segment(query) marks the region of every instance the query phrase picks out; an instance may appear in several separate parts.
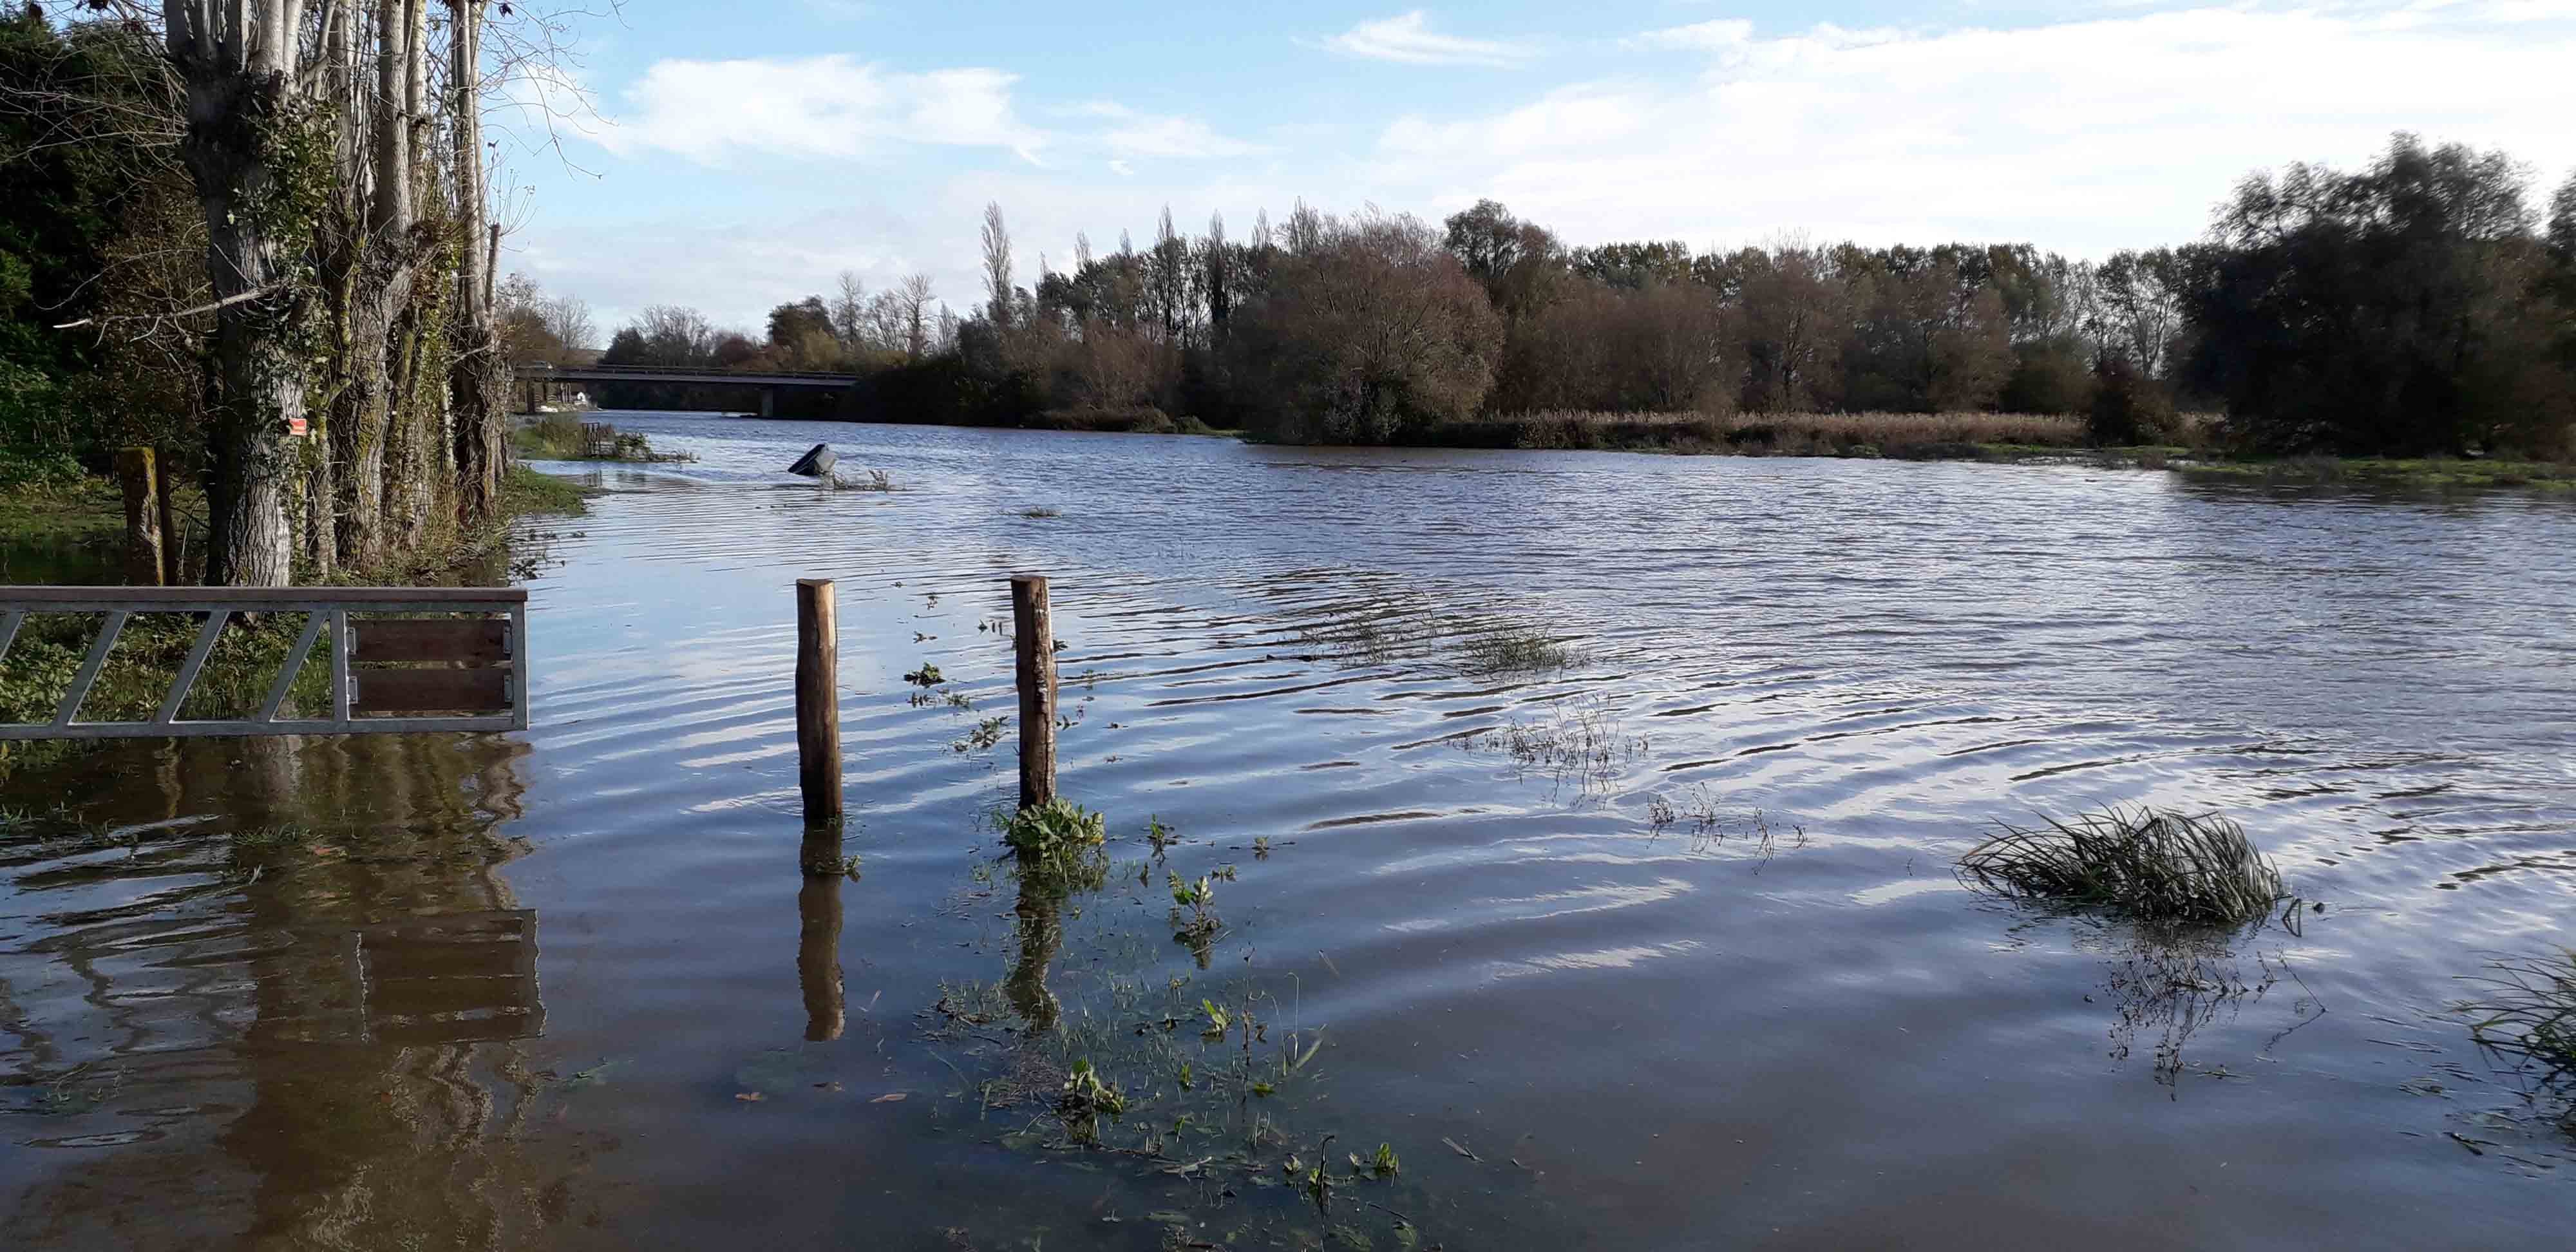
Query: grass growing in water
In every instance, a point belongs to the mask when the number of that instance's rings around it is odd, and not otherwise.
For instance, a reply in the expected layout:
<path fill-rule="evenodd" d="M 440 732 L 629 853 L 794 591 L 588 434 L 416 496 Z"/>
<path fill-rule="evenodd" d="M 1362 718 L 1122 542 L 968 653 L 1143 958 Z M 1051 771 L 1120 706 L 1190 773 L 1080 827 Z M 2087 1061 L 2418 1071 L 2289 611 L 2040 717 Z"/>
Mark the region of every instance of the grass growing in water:
<path fill-rule="evenodd" d="M 2262 919 L 2287 896 L 2280 875 L 2238 824 L 2215 815 L 2187 815 L 2141 806 L 2128 812 L 2115 807 L 2030 829 L 1999 823 L 2001 831 L 1961 857 L 1958 869 L 1962 881 L 1975 890 L 2071 907 L 2108 909 L 2144 923 L 2184 927 L 2233 927 Z"/>
<path fill-rule="evenodd" d="M 587 514 L 587 499 L 596 491 L 564 478 L 539 472 L 522 465 L 511 465 L 505 473 L 502 486 L 505 510 L 512 514 L 546 514 L 578 516 Z"/>
<path fill-rule="evenodd" d="M 1486 675 L 1541 673 L 1576 667 L 1588 659 L 1579 650 L 1540 631 L 1515 625 L 1503 625 L 1465 637 L 1460 646 L 1461 663 L 1470 673 Z"/>
<path fill-rule="evenodd" d="M 895 490 L 888 474 L 880 470 L 867 470 L 864 477 L 843 475 L 837 472 L 819 481 L 827 490 L 889 493 Z"/>
<path fill-rule="evenodd" d="M 2552 955 L 2491 962 L 2486 975 L 2467 979 L 2483 989 L 2465 1008 L 2473 1016 L 2472 1035 L 2481 1047 L 2510 1061 L 2515 1069 L 2534 1076 L 2543 1088 L 2576 1088 L 2576 950 L 2563 949 Z"/>
<path fill-rule="evenodd" d="M 1545 771 L 1559 784 L 1574 780 L 1585 793 L 1605 789 L 1615 781 L 1621 763 L 1643 758 L 1649 746 L 1646 736 L 1627 734 L 1607 700 L 1596 698 L 1550 704 L 1551 721 L 1524 721 L 1516 717 L 1497 729 L 1479 732 L 1456 740 L 1461 747 L 1472 750 L 1498 750 L 1508 754 L 1519 770 Z"/>

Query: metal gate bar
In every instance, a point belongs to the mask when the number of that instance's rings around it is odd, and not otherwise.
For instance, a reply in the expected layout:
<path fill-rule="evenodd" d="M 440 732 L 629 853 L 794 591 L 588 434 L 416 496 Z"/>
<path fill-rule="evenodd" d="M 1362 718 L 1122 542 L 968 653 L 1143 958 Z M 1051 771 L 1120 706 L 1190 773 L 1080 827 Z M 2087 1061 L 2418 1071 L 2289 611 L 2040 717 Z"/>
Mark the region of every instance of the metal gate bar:
<path fill-rule="evenodd" d="M 106 614 L 106 619 L 49 723 L 0 723 L 0 740 L 71 739 L 524 730 L 528 727 L 526 591 L 519 588 L 272 588 L 0 586 L 0 662 L 4 660 L 30 614 Z M 441 715 L 367 716 L 352 711 L 358 681 L 378 669 L 352 673 L 353 631 L 352 614 L 456 614 L 507 615 L 507 658 L 501 665 L 506 704 L 502 709 Z M 146 721 L 76 721 L 125 625 L 137 613 L 202 613 L 206 617 L 166 696 Z M 302 613 L 305 622 L 255 717 L 185 720 L 177 716 L 232 616 L 250 613 Z M 324 630 L 330 634 L 328 715 L 320 718 L 281 718 L 277 716 Z"/>

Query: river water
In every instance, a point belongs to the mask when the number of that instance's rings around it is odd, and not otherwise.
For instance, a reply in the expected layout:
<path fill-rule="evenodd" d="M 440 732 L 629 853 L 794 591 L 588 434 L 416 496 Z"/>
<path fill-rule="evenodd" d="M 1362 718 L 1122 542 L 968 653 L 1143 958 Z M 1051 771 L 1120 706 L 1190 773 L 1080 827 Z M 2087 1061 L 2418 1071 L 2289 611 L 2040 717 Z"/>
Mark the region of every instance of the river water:
<path fill-rule="evenodd" d="M 2455 1007 L 2484 961 L 2567 943 L 2576 875 L 2576 507 L 2540 496 L 2412 497 L 2189 484 L 2163 474 L 2070 467 L 1252 447 L 1222 440 L 612 415 L 694 464 L 550 468 L 608 488 L 587 518 L 559 522 L 532 592 L 534 725 L 525 735 L 132 745 L 10 775 L 0 855 L 0 1193 L 8 1247 L 722 1246 L 753 1230 L 791 1247 L 1205 1247 L 2564 1247 L 2576 1207 L 2576 1144 L 2475 1048 Z M 2298 922 L 2191 948 L 1970 895 L 1949 868 L 1992 822 L 2143 801 L 2240 819 L 2306 902 Z M 1013 877 L 987 818 L 1012 803 L 1012 701 L 1007 574 L 1051 574 L 1064 689 L 1061 789 L 1109 821 L 1106 884 L 1057 896 Z M 837 579 L 853 879 L 799 873 L 791 583 Z M 1086 1151 L 1047 1110 L 1075 1058 L 1126 1090 L 1130 1109 Z M 1543 631 L 1574 663 L 1493 673 L 1465 645 L 1492 630 Z M 898 490 L 826 492 L 778 471 L 823 441 Z M 1174 939 L 1170 876 L 1210 879 L 1222 928 L 1200 953 Z M 1335 1166 L 1322 1214 L 1282 1164 Z M 1402 1161 L 1391 1181 L 1351 1176 L 1382 1142 Z M 1260 1024 L 1210 1041 L 1203 1001 Z"/>

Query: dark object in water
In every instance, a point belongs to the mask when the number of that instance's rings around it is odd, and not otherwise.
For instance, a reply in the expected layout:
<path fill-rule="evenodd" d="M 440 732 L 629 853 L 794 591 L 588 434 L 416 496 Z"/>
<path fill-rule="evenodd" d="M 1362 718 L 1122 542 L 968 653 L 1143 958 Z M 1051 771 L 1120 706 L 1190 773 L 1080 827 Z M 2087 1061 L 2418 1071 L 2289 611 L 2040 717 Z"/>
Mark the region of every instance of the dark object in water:
<path fill-rule="evenodd" d="M 820 478 L 830 474 L 837 461 L 837 457 L 826 444 L 818 443 L 789 467 L 789 473 Z"/>

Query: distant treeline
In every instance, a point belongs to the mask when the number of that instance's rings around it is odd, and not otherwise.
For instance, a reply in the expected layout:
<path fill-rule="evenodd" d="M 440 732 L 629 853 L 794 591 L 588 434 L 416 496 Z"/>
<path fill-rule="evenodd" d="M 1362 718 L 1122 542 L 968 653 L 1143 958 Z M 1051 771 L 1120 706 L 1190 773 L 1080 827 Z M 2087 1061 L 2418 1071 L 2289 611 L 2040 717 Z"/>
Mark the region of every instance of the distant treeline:
<path fill-rule="evenodd" d="M 1405 215 L 1330 216 L 1303 206 L 1234 240 L 1218 218 L 1196 239 L 1178 233 L 1167 209 L 1151 242 L 1096 256 L 1084 239 L 1069 271 L 1041 267 L 1034 288 L 1015 284 L 1012 245 L 998 205 L 984 215 L 984 303 L 963 319 L 947 314 L 923 278 L 871 296 L 845 275 L 838 295 L 778 305 L 763 336 L 716 331 L 692 310 L 658 307 L 616 335 L 602 359 L 612 363 L 853 370 L 864 378 L 848 395 L 813 397 L 811 413 L 867 420 L 1152 429 L 1199 421 L 1290 442 L 1449 443 L 1512 439 L 1520 413 L 2013 412 L 2086 416 L 2097 443 L 2169 440 L 2177 407 L 2224 410 L 2220 436 L 2246 452 L 2568 455 L 2576 415 L 2576 177 L 2556 192 L 2545 227 L 2509 158 L 2400 136 L 2369 169 L 2349 174 L 2306 164 L 2244 180 L 2201 242 L 2078 262 L 2024 245 L 1857 246 L 1793 243 L 1700 253 L 1677 241 L 1573 247 L 1488 200 L 1435 226 Z M 608 398 L 742 406 L 738 392 L 666 389 Z"/>

